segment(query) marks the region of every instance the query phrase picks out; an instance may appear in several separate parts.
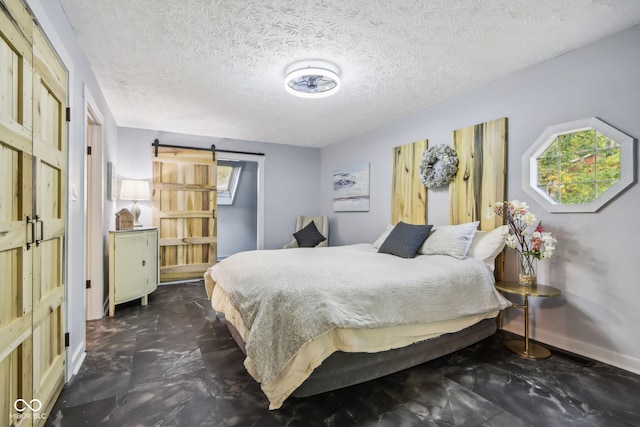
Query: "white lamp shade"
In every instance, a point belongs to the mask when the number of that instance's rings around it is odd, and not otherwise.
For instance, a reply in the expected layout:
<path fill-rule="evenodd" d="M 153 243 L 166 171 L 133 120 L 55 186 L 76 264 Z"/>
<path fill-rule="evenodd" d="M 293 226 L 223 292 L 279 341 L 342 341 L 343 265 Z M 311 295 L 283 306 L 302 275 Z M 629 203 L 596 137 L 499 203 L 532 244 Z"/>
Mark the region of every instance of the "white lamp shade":
<path fill-rule="evenodd" d="M 121 200 L 132 200 L 136 201 L 141 200 L 150 200 L 150 186 L 148 181 L 144 180 L 134 180 L 124 179 L 121 184 L 121 188 L 120 197 Z"/>

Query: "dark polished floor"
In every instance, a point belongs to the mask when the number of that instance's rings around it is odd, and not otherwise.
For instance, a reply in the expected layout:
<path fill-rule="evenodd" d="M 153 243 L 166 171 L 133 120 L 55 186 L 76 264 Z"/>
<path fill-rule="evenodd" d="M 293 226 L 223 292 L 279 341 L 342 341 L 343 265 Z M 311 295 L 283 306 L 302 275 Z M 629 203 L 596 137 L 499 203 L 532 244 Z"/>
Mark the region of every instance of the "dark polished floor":
<path fill-rule="evenodd" d="M 640 377 L 598 362 L 585 363 L 557 354 L 546 360 L 528 360 L 513 354 L 501 344 L 508 334 L 501 332 L 469 348 L 411 369 L 367 383 L 304 399 L 289 399 L 280 410 L 268 411 L 266 397 L 242 366 L 243 356 L 231 338 L 223 322 L 216 317 L 205 295 L 203 285 L 199 284 L 161 286 L 150 297 L 150 304 L 144 308 L 138 305 L 118 306 L 115 317 L 89 322 L 87 330 L 87 358 L 77 375 L 66 385 L 47 422 L 47 426 L 308 426 L 568 426 L 640 426 Z"/>

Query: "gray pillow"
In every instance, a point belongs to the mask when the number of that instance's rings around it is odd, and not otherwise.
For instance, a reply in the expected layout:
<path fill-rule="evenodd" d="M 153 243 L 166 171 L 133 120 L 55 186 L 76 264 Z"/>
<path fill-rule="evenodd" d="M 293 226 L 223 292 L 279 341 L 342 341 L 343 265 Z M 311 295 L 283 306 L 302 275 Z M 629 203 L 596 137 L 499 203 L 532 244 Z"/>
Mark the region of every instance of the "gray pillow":
<path fill-rule="evenodd" d="M 416 225 L 399 222 L 391 231 L 380 247 L 378 252 L 390 254 L 404 258 L 411 258 L 415 257 L 417 250 L 423 243 L 429 234 L 433 225 Z"/>
<path fill-rule="evenodd" d="M 313 220 L 312 221 L 300 230 L 293 234 L 294 237 L 298 243 L 298 247 L 315 247 L 326 239 L 318 230 Z"/>
<path fill-rule="evenodd" d="M 469 223 L 454 225 L 439 226 L 435 227 L 422 246 L 419 250 L 419 254 L 430 255 L 446 255 L 461 259 L 465 258 L 469 249 L 478 226 L 479 221 Z"/>

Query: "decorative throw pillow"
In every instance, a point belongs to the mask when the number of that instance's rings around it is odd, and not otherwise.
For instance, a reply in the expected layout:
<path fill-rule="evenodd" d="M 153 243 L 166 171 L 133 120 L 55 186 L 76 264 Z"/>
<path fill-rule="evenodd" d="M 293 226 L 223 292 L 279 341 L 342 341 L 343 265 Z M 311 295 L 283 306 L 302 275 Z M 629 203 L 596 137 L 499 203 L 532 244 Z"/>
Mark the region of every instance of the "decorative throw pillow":
<path fill-rule="evenodd" d="M 417 250 L 423 243 L 429 234 L 433 225 L 416 225 L 399 222 L 391 231 L 378 250 L 379 253 L 386 253 L 398 256 L 404 258 L 411 258 L 415 257 Z"/>
<path fill-rule="evenodd" d="M 386 228 L 384 232 L 377 238 L 373 244 L 374 248 L 378 249 L 384 242 L 391 232 L 395 226 L 390 224 Z"/>
<path fill-rule="evenodd" d="M 480 221 L 462 224 L 442 226 L 435 227 L 417 253 L 428 255 L 448 255 L 460 259 L 464 259 L 471 245 L 475 233 Z"/>
<path fill-rule="evenodd" d="M 318 230 L 313 220 L 300 230 L 293 234 L 297 242 L 299 247 L 315 247 L 326 239 Z"/>
<path fill-rule="evenodd" d="M 509 228 L 507 225 L 503 225 L 491 231 L 477 231 L 474 236 L 472 243 L 467 255 L 471 257 L 482 261 L 493 270 L 495 269 L 495 259 L 505 246 L 506 237 L 509 233 Z"/>

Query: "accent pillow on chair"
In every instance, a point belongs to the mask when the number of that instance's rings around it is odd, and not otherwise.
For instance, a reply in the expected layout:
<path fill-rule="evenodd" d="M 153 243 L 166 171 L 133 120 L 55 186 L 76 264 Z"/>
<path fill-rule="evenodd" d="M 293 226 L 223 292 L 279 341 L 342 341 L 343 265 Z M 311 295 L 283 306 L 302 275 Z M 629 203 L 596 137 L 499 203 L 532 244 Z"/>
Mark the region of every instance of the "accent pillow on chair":
<path fill-rule="evenodd" d="M 315 227 L 318 232 L 324 239 L 320 240 L 316 245 L 308 246 L 306 247 L 327 247 L 329 242 L 329 220 L 327 216 L 306 216 L 300 215 L 296 217 L 296 222 L 295 231 L 296 233 L 301 231 L 308 225 L 313 222 Z M 301 247 L 295 236 L 292 236 L 291 241 L 283 246 L 284 249 Z M 312 232 L 311 237 L 316 236 Z M 307 235 L 301 238 L 309 237 Z"/>
<path fill-rule="evenodd" d="M 299 247 L 314 247 L 327 239 L 318 231 L 314 221 L 310 221 L 305 227 L 293 234 L 297 242 Z"/>

